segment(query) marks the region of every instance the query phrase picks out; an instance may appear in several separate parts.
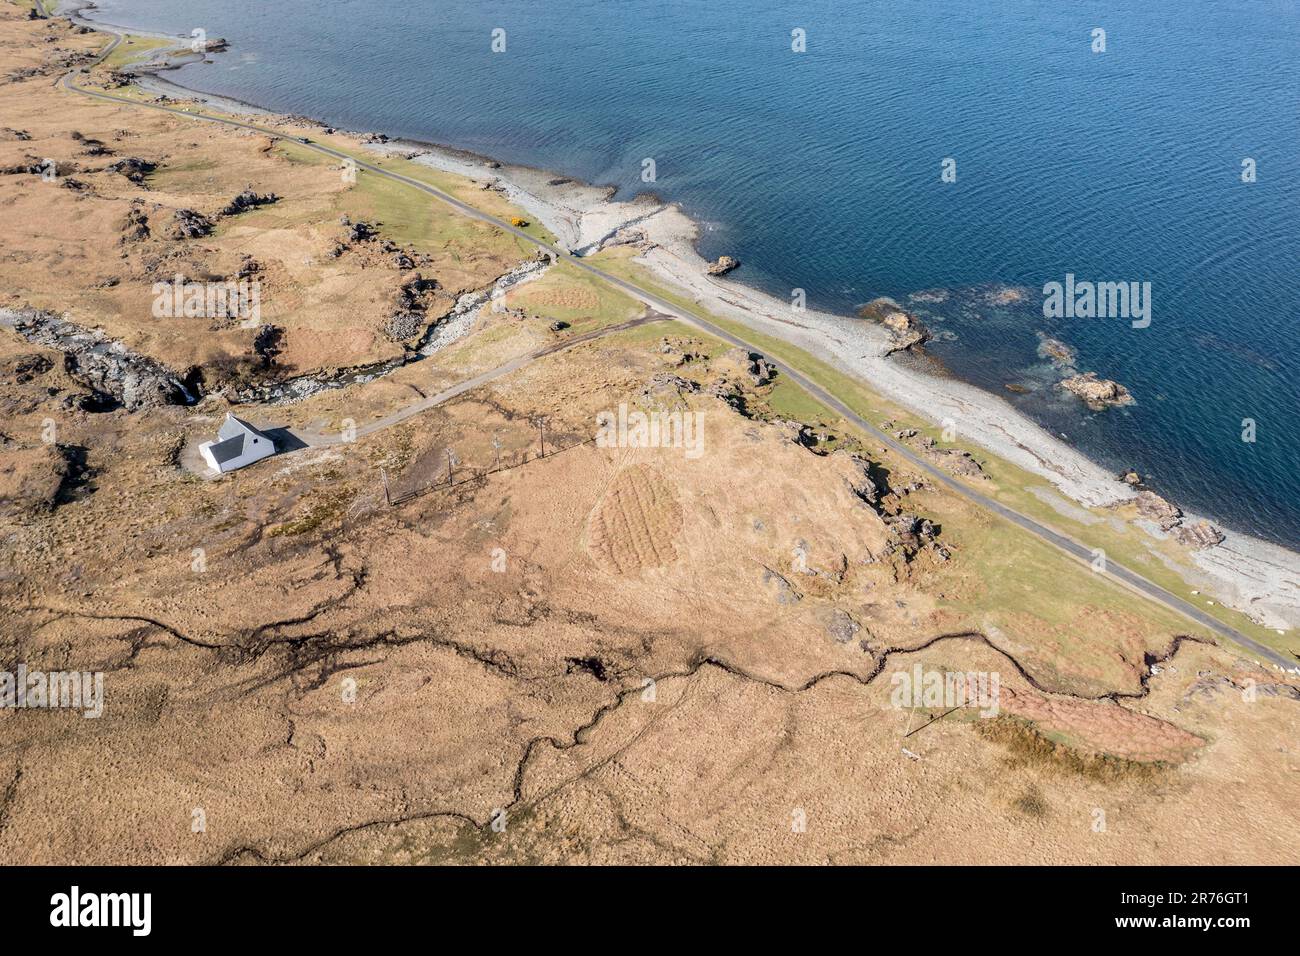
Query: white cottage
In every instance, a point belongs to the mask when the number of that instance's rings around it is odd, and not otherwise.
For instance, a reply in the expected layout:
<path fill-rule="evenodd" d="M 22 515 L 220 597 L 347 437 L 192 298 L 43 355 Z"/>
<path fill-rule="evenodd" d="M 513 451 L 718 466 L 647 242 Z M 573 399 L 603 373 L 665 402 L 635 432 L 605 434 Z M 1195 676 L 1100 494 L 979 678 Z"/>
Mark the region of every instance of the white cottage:
<path fill-rule="evenodd" d="M 223 473 L 235 470 L 272 455 L 275 450 L 274 441 L 245 421 L 228 413 L 218 432 L 217 440 L 200 445 L 199 450 L 203 458 L 214 471 Z"/>

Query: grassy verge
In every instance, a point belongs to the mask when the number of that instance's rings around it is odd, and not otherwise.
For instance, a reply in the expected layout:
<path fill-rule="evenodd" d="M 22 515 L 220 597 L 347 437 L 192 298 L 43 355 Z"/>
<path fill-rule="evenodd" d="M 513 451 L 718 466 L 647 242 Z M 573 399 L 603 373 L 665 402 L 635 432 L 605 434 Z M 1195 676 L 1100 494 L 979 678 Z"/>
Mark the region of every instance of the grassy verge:
<path fill-rule="evenodd" d="M 176 41 L 159 38 L 132 35 L 128 34 L 101 64 L 108 69 L 121 69 L 147 58 L 157 51 L 178 46 Z"/>
<path fill-rule="evenodd" d="M 567 262 L 561 261 L 540 278 L 519 286 L 507 295 L 506 306 L 520 308 L 542 317 L 567 323 L 575 335 L 628 320 L 642 313 L 641 303 L 608 284 Z"/>

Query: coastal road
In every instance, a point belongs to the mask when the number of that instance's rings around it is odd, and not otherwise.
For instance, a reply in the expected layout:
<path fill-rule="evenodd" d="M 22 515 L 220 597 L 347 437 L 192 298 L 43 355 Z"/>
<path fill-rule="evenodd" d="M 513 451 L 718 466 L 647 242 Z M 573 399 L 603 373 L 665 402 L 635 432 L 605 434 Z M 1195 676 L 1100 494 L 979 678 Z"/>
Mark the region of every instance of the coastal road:
<path fill-rule="evenodd" d="M 1206 629 L 1252 652 L 1257 659 L 1287 670 L 1297 668 L 1297 662 L 1242 633 L 1138 573 L 1107 557 L 1104 572 L 1093 572 L 1094 550 L 1070 537 L 992 499 L 937 468 L 863 418 L 819 384 L 780 361 L 766 356 L 775 369 L 859 430 L 885 445 L 909 464 L 957 494 L 1044 541 L 1084 565 L 1088 573 L 1104 573 L 1131 590 L 1178 613 Z M 764 351 L 689 310 L 668 301 L 623 278 L 612 275 L 564 249 L 549 244 L 426 183 L 386 169 L 304 137 L 297 137 L 235 118 L 206 115 L 163 104 L 147 103 L 75 85 L 76 72 L 66 75 L 61 82 L 70 91 L 107 102 L 170 113 L 181 117 L 257 132 L 273 138 L 291 141 L 325 156 L 355 163 L 358 169 L 407 186 L 436 199 L 468 217 L 501 229 L 617 288 L 645 304 L 732 345 L 754 353 Z M 93 63 L 106 58 L 122 39 L 122 33 L 88 21 L 81 21 L 115 38 Z"/>

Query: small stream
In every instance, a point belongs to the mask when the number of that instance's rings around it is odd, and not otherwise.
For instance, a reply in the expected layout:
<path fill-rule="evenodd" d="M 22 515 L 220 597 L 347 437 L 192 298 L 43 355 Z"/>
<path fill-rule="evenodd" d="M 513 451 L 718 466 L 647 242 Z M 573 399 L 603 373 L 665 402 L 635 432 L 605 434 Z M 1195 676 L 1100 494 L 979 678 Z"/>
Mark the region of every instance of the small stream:
<path fill-rule="evenodd" d="M 496 295 L 525 282 L 540 277 L 549 264 L 546 260 L 534 259 L 523 263 L 483 289 L 463 294 L 450 311 L 426 330 L 418 342 L 399 357 L 381 362 L 332 371 L 326 371 L 289 378 L 282 381 L 227 391 L 228 398 L 234 404 L 250 404 L 283 405 L 295 403 L 325 391 L 343 388 L 353 384 L 365 384 L 444 350 L 467 335 L 472 327 L 478 310 Z"/>

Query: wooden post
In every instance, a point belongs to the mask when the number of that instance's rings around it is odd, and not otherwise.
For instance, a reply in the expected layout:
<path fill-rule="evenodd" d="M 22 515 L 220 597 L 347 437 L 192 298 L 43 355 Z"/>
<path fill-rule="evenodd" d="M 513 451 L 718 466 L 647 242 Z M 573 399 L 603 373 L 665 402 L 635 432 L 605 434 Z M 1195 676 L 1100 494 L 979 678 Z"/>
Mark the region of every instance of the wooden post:
<path fill-rule="evenodd" d="M 389 486 L 385 470 L 381 468 L 381 480 L 382 480 L 386 503 L 391 507 L 392 502 L 390 494 Z"/>

